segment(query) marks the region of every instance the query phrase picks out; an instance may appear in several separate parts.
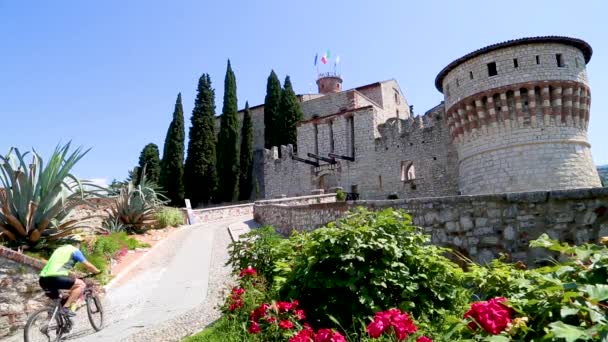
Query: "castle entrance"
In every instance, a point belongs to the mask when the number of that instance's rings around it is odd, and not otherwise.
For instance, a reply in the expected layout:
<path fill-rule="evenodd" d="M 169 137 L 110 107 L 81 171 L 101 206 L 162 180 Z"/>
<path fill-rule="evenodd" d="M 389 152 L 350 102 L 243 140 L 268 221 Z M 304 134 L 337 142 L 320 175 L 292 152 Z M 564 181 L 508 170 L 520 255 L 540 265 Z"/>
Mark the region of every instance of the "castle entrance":
<path fill-rule="evenodd" d="M 324 189 L 325 193 L 328 193 L 331 188 L 337 187 L 337 179 L 335 175 L 333 174 L 324 174 L 319 177 L 318 182 L 318 189 Z"/>

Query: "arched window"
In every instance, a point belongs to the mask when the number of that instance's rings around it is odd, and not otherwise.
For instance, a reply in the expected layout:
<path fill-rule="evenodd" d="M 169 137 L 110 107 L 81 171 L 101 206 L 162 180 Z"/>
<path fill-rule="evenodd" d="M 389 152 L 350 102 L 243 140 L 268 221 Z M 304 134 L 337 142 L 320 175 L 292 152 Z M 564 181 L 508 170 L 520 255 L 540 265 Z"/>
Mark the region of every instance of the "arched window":
<path fill-rule="evenodd" d="M 415 169 L 414 165 L 412 161 L 402 161 L 401 164 L 401 180 L 403 181 L 407 181 L 415 179 Z"/>

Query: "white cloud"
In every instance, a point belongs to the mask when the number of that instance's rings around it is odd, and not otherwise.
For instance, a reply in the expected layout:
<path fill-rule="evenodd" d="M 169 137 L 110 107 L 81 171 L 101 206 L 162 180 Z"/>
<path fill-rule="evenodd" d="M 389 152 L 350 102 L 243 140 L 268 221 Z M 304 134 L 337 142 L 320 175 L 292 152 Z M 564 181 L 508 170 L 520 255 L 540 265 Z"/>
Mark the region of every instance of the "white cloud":
<path fill-rule="evenodd" d="M 90 181 L 96 185 L 99 186 L 103 187 L 107 187 L 108 185 L 107 179 L 105 178 L 93 178 L 88 181 Z"/>

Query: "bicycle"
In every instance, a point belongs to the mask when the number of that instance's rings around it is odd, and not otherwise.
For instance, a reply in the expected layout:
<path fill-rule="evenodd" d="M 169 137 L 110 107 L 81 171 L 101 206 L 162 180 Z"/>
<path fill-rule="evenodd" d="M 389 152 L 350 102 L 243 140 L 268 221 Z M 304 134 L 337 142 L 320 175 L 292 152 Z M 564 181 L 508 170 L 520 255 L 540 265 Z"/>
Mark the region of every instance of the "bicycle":
<path fill-rule="evenodd" d="M 60 295 L 54 299 L 49 291 L 45 291 L 45 295 L 54 300 L 52 306 L 41 309 L 31 314 L 24 328 L 24 338 L 25 342 L 43 341 L 54 342 L 61 341 L 62 336 L 70 332 L 74 325 L 74 323 L 69 316 L 63 314 L 61 309 L 67 298 Z M 100 331 L 103 327 L 103 318 L 104 318 L 102 305 L 100 300 L 89 282 L 86 282 L 86 287 L 80 299 L 84 297 L 88 318 L 91 325 L 95 331 Z M 81 278 L 83 280 L 96 274 L 90 274 Z M 36 334 L 41 335 L 41 338 L 33 338 Z"/>

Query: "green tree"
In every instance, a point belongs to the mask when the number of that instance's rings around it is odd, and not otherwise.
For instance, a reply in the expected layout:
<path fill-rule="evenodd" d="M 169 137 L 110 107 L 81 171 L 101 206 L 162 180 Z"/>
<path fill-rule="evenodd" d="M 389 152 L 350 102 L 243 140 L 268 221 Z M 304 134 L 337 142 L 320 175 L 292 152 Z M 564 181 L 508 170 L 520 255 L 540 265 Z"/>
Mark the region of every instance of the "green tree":
<path fill-rule="evenodd" d="M 199 79 L 197 91 L 198 91 L 191 119 L 191 127 L 189 131 L 189 139 L 184 172 L 185 190 L 186 197 L 190 199 L 193 207 L 195 208 L 201 204 L 207 204 L 212 199 L 212 195 L 215 190 L 217 181 L 216 160 L 216 145 L 214 125 L 215 125 L 215 94 L 211 84 L 211 80 L 209 74 L 203 74 Z"/>
<path fill-rule="evenodd" d="M 300 106 L 300 104 L 294 91 L 289 76 L 287 76 L 284 85 L 281 96 L 279 126 L 281 128 L 276 131 L 281 135 L 277 145 L 285 145 L 292 144 L 296 150 L 297 148 L 297 125 L 303 118 L 303 112 Z"/>
<path fill-rule="evenodd" d="M 150 182 L 154 184 L 159 184 L 160 168 L 160 163 L 159 150 L 157 145 L 153 143 L 148 143 L 144 148 L 140 154 L 139 160 L 139 164 L 137 170 L 137 183 L 139 183 L 141 176 L 140 172 L 144 169 L 144 166 L 146 166 L 146 179 Z"/>
<path fill-rule="evenodd" d="M 267 80 L 267 87 L 264 108 L 264 124 L 265 128 L 264 132 L 265 148 L 270 148 L 273 146 L 277 146 L 279 141 L 277 138 L 280 134 L 277 128 L 278 119 L 280 116 L 281 86 L 280 81 L 273 69 Z"/>
<path fill-rule="evenodd" d="M 169 126 L 164 145 L 163 156 L 161 164 L 160 181 L 160 185 L 164 190 L 172 205 L 179 206 L 183 204 L 184 191 L 183 178 L 185 133 L 183 109 L 182 104 L 181 93 L 178 93 L 173 115 L 173 119 Z"/>
<path fill-rule="evenodd" d="M 239 162 L 239 126 L 236 87 L 236 79 L 229 60 L 228 61 L 225 79 L 224 98 L 220 129 L 218 137 L 217 159 L 218 179 L 218 190 L 217 194 L 219 202 L 229 202 L 239 197 L 238 196 Z"/>
<path fill-rule="evenodd" d="M 246 200 L 250 199 L 253 188 L 253 181 L 252 177 L 253 165 L 253 124 L 248 102 L 246 102 L 243 118 L 241 133 L 240 160 L 239 194 L 239 200 Z"/>

